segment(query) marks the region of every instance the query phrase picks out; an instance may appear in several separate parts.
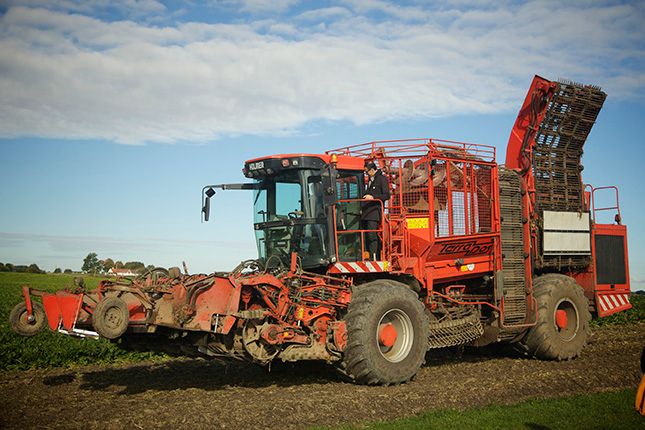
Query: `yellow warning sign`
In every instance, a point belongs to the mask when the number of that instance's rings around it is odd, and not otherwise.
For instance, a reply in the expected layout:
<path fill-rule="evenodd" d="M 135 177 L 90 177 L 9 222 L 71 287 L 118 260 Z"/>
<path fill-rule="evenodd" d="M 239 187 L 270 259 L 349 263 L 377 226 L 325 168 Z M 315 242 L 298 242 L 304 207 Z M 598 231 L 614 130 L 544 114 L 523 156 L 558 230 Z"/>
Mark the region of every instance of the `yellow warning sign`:
<path fill-rule="evenodd" d="M 466 265 L 462 265 L 458 268 L 461 272 L 474 271 L 475 267 L 475 264 L 470 264 Z"/>
<path fill-rule="evenodd" d="M 409 229 L 421 229 L 423 228 L 428 229 L 429 227 L 429 218 L 406 218 L 408 230 Z"/>

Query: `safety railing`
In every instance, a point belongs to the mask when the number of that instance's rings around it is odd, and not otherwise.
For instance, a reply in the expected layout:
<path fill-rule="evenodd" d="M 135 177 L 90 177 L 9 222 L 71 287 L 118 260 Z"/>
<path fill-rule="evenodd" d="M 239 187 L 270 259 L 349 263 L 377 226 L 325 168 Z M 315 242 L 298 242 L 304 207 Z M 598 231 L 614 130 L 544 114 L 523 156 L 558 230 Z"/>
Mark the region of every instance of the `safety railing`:
<path fill-rule="evenodd" d="M 384 205 L 383 201 L 376 199 L 339 199 L 333 209 L 333 219 L 335 227 L 335 237 L 336 257 L 337 261 L 342 262 L 373 260 L 385 260 L 386 251 L 385 236 L 386 224 L 384 214 Z M 346 217 L 338 217 L 339 208 L 346 206 L 351 203 L 356 203 L 360 204 L 366 202 L 378 202 L 380 207 L 381 219 L 378 229 L 363 229 L 361 224 L 360 213 L 349 213 L 355 217 L 354 222 L 347 222 Z M 379 246 L 379 250 L 378 255 L 371 255 L 366 245 L 368 239 L 366 236 L 371 233 L 376 233 Z M 349 227 L 357 223 L 359 228 Z M 341 209 L 341 213 L 347 214 L 347 211 Z"/>
<path fill-rule="evenodd" d="M 391 140 L 383 141 L 376 141 L 339 148 L 325 152 L 331 154 L 354 156 L 369 159 L 381 158 L 414 157 L 420 157 L 428 155 L 428 153 L 440 154 L 444 155 L 449 154 L 455 158 L 466 159 L 473 159 L 482 162 L 487 162 L 491 163 L 495 162 L 496 156 L 496 150 L 494 146 L 438 139 L 426 138 L 416 138 L 412 139 Z"/>
<path fill-rule="evenodd" d="M 615 186 L 610 186 L 594 187 L 588 184 L 584 188 L 590 190 L 591 204 L 591 213 L 593 221 L 596 222 L 596 218 L 597 212 L 605 211 L 616 210 L 616 214 L 614 220 L 617 224 L 621 224 L 622 220 L 620 210 L 619 201 L 619 197 L 618 188 Z M 596 197 L 595 195 L 597 191 L 601 191 L 604 190 L 614 190 L 615 206 L 610 206 L 596 207 Z"/>

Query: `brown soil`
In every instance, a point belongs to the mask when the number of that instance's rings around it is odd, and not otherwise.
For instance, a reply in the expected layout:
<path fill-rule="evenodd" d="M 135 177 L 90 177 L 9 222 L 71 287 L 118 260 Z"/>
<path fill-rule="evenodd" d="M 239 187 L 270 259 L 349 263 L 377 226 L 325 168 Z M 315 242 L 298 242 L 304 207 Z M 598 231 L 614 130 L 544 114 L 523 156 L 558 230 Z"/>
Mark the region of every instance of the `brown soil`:
<path fill-rule="evenodd" d="M 195 360 L 178 360 L 157 364 L 139 364 L 124 366 L 102 366 L 0 373 L 0 428 L 147 428 L 300 429 L 315 425 L 330 425 L 392 419 L 416 414 L 431 409 L 451 407 L 464 408 L 495 403 L 509 404 L 533 398 L 564 396 L 636 387 L 640 378 L 639 358 L 645 342 L 645 322 L 637 325 L 596 328 L 590 344 L 579 359 L 559 363 L 517 358 L 493 348 L 485 349 L 434 353 L 412 382 L 395 387 L 365 387 L 343 382 L 327 367 L 310 363 L 279 367 L 270 372 L 251 364 Z"/>

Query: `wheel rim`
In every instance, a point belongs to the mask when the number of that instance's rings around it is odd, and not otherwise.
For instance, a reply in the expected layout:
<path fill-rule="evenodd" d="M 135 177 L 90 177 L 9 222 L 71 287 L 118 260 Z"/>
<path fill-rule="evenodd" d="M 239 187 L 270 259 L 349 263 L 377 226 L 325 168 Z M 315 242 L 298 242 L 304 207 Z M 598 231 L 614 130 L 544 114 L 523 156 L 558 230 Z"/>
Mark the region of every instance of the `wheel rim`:
<path fill-rule="evenodd" d="M 118 306 L 113 306 L 106 310 L 105 315 L 105 320 L 106 326 L 112 329 L 117 329 L 121 327 L 124 319 L 121 311 Z"/>
<path fill-rule="evenodd" d="M 382 356 L 388 361 L 395 363 L 404 360 L 408 355 L 413 346 L 414 330 L 412 323 L 408 315 L 400 309 L 391 309 L 384 314 L 379 321 L 378 328 L 376 332 L 376 343 Z"/>
<path fill-rule="evenodd" d="M 556 332 L 563 341 L 572 341 L 577 335 L 579 328 L 579 313 L 577 307 L 571 300 L 564 298 L 559 301 L 555 307 L 553 315 L 553 324 Z"/>
<path fill-rule="evenodd" d="M 32 315 L 31 319 L 29 318 L 27 310 L 20 315 L 20 323 L 26 326 L 32 326 L 36 325 L 37 321 L 35 315 L 32 314 Z"/>
<path fill-rule="evenodd" d="M 242 341 L 247 352 L 255 359 L 261 363 L 269 363 L 280 351 L 275 347 L 267 343 L 261 339 L 260 333 L 262 326 L 258 323 L 251 320 L 244 325 L 242 336 Z"/>
<path fill-rule="evenodd" d="M 20 314 L 19 321 L 19 323 L 22 327 L 23 328 L 27 330 L 32 330 L 37 327 L 38 322 L 39 322 L 34 310 L 31 321 L 29 317 L 26 309 L 24 312 Z"/>

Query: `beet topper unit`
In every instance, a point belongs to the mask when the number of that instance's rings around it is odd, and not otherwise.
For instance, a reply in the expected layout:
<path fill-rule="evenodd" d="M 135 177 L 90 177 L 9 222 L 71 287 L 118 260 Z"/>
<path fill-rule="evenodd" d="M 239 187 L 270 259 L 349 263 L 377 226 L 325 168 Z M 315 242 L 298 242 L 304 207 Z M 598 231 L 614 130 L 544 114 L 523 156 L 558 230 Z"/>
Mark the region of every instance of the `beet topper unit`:
<path fill-rule="evenodd" d="M 120 339 L 118 345 L 143 348 L 175 346 L 179 352 L 249 360 L 266 365 L 274 361 L 324 360 L 359 384 L 398 384 L 413 378 L 430 349 L 461 345 L 481 346 L 497 342 L 513 343 L 521 352 L 543 359 L 564 360 L 579 356 L 588 338 L 591 314 L 601 317 L 630 308 L 626 227 L 622 225 L 616 187 L 594 188 L 581 182 L 583 146 L 607 95 L 598 88 L 567 82 L 551 82 L 536 75 L 510 134 L 504 166 L 497 165 L 495 147 L 434 139 L 419 139 L 373 142 L 312 154 L 275 155 L 248 160 L 243 168 L 247 183 L 206 186 L 203 191 L 203 216 L 207 221 L 215 189 L 239 189 L 252 193 L 254 225 L 259 257 L 242 263 L 230 273 L 188 274 L 176 269 L 155 269 L 132 279 L 103 280 L 92 292 L 82 287 L 53 294 L 24 287 L 24 300 L 10 313 L 13 330 L 31 336 L 45 326 L 69 335 Z M 389 198 L 381 200 L 366 194 L 365 163 L 373 163 L 387 181 Z M 602 191 L 617 196 L 612 207 L 595 207 L 596 195 Z M 369 204 L 379 220 L 368 230 L 360 218 Z M 598 212 L 613 210 L 615 222 L 606 224 L 595 221 Z M 376 251 L 369 246 L 376 239 Z"/>

